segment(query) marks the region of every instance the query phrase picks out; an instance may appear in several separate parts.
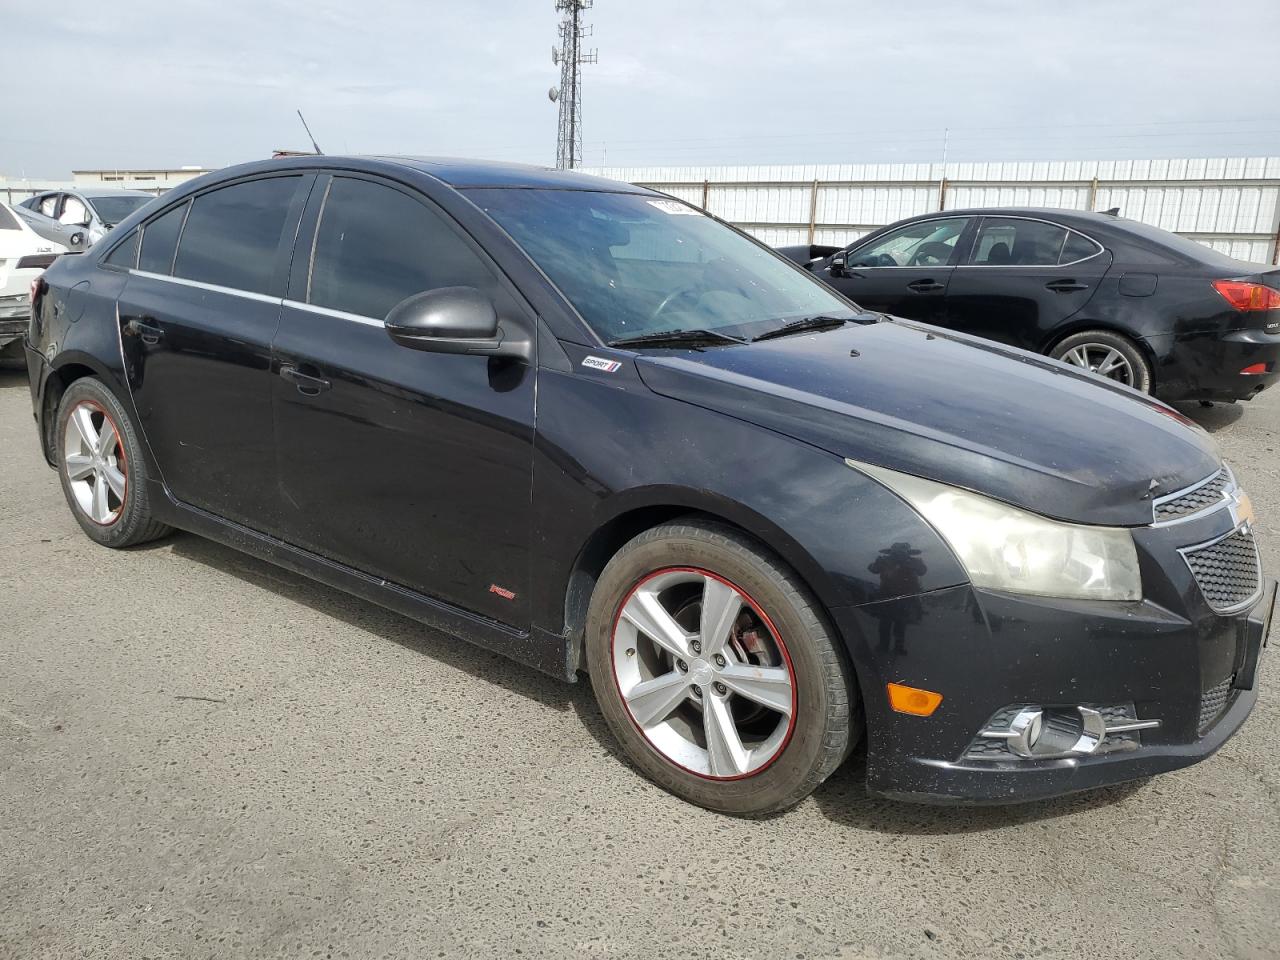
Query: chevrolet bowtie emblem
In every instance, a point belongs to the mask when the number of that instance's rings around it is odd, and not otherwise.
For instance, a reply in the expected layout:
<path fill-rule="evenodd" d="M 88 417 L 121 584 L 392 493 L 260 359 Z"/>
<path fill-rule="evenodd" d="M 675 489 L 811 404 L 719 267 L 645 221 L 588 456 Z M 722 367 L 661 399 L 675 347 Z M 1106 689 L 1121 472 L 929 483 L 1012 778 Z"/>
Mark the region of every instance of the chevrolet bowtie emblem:
<path fill-rule="evenodd" d="M 1224 493 L 1233 523 L 1237 528 L 1250 529 L 1255 518 L 1252 502 L 1248 495 L 1239 488 Z"/>

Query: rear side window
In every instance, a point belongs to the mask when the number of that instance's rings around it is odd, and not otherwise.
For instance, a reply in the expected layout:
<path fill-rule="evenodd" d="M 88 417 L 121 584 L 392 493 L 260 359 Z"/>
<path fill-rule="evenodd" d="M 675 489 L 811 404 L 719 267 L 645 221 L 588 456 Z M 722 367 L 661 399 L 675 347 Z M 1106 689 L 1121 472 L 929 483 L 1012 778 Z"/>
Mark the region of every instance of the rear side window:
<path fill-rule="evenodd" d="M 974 249 L 971 264 L 990 266 L 1057 266 L 1069 231 L 1065 228 L 1042 221 L 1005 218 L 984 218 Z"/>
<path fill-rule="evenodd" d="M 250 181 L 215 190 L 196 197 L 181 236 L 174 268 L 174 276 L 265 295 L 270 291 L 281 236 L 300 177 L 292 176 Z"/>
<path fill-rule="evenodd" d="M 143 230 L 138 265 L 140 270 L 167 275 L 171 273 L 177 240 L 190 202 L 179 206 L 146 224 Z"/>
<path fill-rule="evenodd" d="M 1070 232 L 1061 254 L 1059 263 L 1065 265 L 1089 258 L 1101 251 L 1102 247 L 1094 241 L 1078 233 Z"/>
<path fill-rule="evenodd" d="M 382 320 L 394 305 L 416 293 L 448 286 L 472 286 L 497 299 L 500 291 L 494 276 L 480 258 L 444 219 L 413 199 L 393 188 L 367 181 L 338 177 L 332 179 L 317 229 L 309 284 L 308 303 Z"/>
<path fill-rule="evenodd" d="M 103 263 L 125 268 L 133 268 L 137 262 L 139 239 L 139 229 L 136 228 L 104 258 Z"/>

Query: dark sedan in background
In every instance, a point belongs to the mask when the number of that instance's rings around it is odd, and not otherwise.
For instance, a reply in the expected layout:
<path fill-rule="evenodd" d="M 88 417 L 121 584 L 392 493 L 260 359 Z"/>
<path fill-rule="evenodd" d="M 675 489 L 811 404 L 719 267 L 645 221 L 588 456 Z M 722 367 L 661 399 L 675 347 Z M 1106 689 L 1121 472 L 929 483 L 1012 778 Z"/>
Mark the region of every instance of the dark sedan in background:
<path fill-rule="evenodd" d="M 799 246 L 780 251 L 865 308 L 914 319 L 1049 355 L 1169 401 L 1250 399 L 1280 378 L 1280 267 L 1242 262 L 1170 232 L 1108 213 L 1004 208 L 930 213 L 889 225 L 843 248 Z"/>

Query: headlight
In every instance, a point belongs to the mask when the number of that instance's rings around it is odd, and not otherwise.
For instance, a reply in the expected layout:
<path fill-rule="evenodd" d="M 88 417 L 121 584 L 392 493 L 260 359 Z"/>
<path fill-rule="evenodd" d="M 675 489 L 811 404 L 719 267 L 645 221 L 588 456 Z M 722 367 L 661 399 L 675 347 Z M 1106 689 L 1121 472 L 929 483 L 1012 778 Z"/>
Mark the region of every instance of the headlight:
<path fill-rule="evenodd" d="M 848 459 L 846 464 L 873 477 L 907 501 L 940 533 L 960 559 L 974 585 L 1004 591 L 1051 597 L 1135 601 L 1142 598 L 1140 573 L 1133 538 L 1127 529 L 1076 525 L 1047 519 L 972 492 Z"/>

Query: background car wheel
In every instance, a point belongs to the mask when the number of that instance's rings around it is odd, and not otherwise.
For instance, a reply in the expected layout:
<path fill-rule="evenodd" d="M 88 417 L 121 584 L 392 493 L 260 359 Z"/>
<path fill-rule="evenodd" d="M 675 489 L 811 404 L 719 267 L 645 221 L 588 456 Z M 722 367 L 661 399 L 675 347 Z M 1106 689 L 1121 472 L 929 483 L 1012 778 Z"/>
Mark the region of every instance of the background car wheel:
<path fill-rule="evenodd" d="M 171 528 L 153 519 L 149 505 L 145 462 L 137 434 L 123 407 L 102 383 L 89 377 L 75 381 L 66 391 L 58 406 L 55 449 L 63 491 L 78 523 L 90 538 L 105 546 L 120 548 L 135 545 L 164 536 Z"/>
<path fill-rule="evenodd" d="M 815 600 L 782 561 L 731 528 L 692 520 L 666 524 L 643 533 L 624 546 L 605 568 L 593 593 L 587 620 L 586 652 L 593 688 L 608 724 L 636 765 L 653 781 L 690 802 L 721 812 L 754 816 L 785 810 L 807 796 L 837 768 L 857 739 L 854 685 L 843 654 Z"/>
<path fill-rule="evenodd" d="M 1056 345 L 1050 355 L 1055 358 L 1147 393 L 1152 389 L 1152 374 L 1150 365 L 1135 343 L 1123 335 L 1103 330 L 1091 330 L 1071 335 Z"/>

